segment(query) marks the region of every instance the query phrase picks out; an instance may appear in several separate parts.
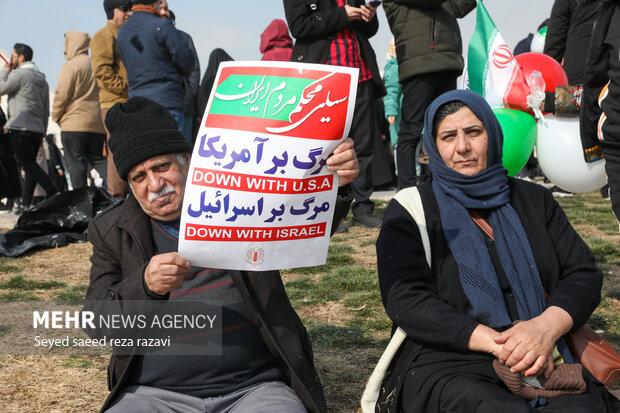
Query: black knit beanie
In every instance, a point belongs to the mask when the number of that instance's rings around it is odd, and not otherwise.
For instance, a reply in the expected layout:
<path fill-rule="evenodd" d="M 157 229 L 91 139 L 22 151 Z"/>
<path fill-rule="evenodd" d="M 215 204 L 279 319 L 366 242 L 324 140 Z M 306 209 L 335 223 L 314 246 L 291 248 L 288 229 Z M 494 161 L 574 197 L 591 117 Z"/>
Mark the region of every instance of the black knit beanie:
<path fill-rule="evenodd" d="M 166 108 L 148 98 L 140 97 L 133 97 L 124 103 L 117 103 L 109 109 L 104 122 L 110 134 L 108 145 L 113 155 L 115 165 L 119 175 L 123 180 L 127 180 L 128 172 L 135 166 L 155 156 L 174 153 L 192 153 L 192 145 L 187 141 L 179 130 L 176 121 Z"/>
<path fill-rule="evenodd" d="M 103 4 L 108 20 L 111 20 L 114 16 L 114 10 L 115 8 L 119 8 L 123 6 L 126 6 L 130 8 L 132 4 L 132 0 L 104 0 Z"/>

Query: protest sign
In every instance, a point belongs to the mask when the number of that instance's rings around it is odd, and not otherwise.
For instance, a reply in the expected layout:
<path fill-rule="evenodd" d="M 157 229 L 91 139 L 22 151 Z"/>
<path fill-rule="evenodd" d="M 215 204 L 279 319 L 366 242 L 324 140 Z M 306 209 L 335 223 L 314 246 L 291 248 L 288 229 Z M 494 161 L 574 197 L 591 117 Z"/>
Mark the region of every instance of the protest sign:
<path fill-rule="evenodd" d="M 196 141 L 186 185 L 179 239 L 179 253 L 194 264 L 214 268 L 259 271 L 325 264 L 338 186 L 338 176 L 327 170 L 325 163 L 335 147 L 348 135 L 355 104 L 358 70 L 343 67 L 282 62 L 227 62 L 220 65 Z"/>
<path fill-rule="evenodd" d="M 10 64 L 10 62 L 11 54 L 6 52 L 1 46 L 0 49 L 0 66 L 2 66 L 6 64 Z"/>

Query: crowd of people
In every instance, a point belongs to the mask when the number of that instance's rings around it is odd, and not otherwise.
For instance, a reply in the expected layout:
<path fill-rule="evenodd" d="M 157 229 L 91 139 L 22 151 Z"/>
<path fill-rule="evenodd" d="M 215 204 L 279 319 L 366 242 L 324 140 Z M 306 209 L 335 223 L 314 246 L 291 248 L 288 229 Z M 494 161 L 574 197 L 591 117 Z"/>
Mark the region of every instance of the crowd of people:
<path fill-rule="evenodd" d="M 434 411 L 547 411 L 619 411 L 619 402 L 586 370 L 578 369 L 578 389 L 561 387 L 552 397 L 544 391 L 562 364 L 575 364 L 561 337 L 583 325 L 599 302 L 602 278 L 592 255 L 549 192 L 540 186 L 509 177 L 501 162 L 503 134 L 495 115 L 483 98 L 470 91 L 454 91 L 464 65 L 458 21 L 476 7 L 476 0 L 425 1 L 403 0 L 283 0 L 286 21 L 275 19 L 260 36 L 262 59 L 343 66 L 360 69 L 350 135 L 326 162 L 327 168 L 341 176 L 331 232 L 348 231 L 342 220 L 351 208 L 353 225 L 381 229 L 377 245 L 379 284 L 388 317 L 408 335 L 384 381 L 377 411 L 429 412 Z M 44 140 L 50 115 L 49 89 L 45 77 L 32 61 L 33 49 L 16 42 L 9 61 L 0 72 L 0 95 L 8 95 L 8 117 L 1 112 L 0 156 L 4 210 L 24 211 L 34 204 L 35 186 L 40 184 L 47 198 L 65 190 L 68 175 L 72 189 L 95 183 L 118 201 L 91 221 L 87 236 L 93 247 L 86 308 L 101 300 L 121 304 L 127 300 L 201 300 L 222 302 L 222 354 L 214 356 L 113 355 L 108 370 L 109 395 L 101 411 L 325 412 L 327 408 L 307 332 L 288 299 L 278 271 L 253 272 L 197 267 L 177 253 L 181 211 L 192 149 L 220 62 L 234 60 L 222 48 L 212 51 L 203 79 L 192 36 L 176 28 L 175 16 L 166 0 L 103 0 L 107 23 L 95 35 L 71 30 L 65 34 L 65 58 L 51 107 L 51 117 L 61 128 L 62 160 L 50 135 Z M 549 25 L 545 51 L 566 65 L 570 83 L 547 97 L 552 113 L 565 110 L 557 95 L 570 91 L 570 100 L 582 117 L 583 145 L 590 160 L 605 155 L 614 212 L 620 217 L 617 148 L 618 111 L 620 4 L 613 1 L 556 0 Z M 389 46 L 385 71 L 382 75 L 369 40 L 378 30 L 377 8 L 383 6 L 394 38 Z M 400 191 L 389 205 L 383 222 L 376 214 L 370 195 L 377 186 L 396 184 Z M 418 222 L 411 211 L 412 197 L 418 197 L 426 222 Z M 524 385 L 543 391 L 528 399 L 519 395 Z M 51 155 L 43 168 L 36 158 L 43 150 Z M 592 98 L 607 90 L 597 109 Z M 599 118 L 599 130 L 583 130 Z M 520 390 L 514 390 L 509 379 L 516 377 Z M 587 57 L 583 36 L 591 46 Z"/>

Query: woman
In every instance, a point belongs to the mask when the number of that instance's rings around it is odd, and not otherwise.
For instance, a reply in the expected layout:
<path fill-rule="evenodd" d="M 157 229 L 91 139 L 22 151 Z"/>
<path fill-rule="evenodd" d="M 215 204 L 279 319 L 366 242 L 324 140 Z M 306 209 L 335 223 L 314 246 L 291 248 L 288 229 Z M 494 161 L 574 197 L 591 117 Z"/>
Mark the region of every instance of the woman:
<path fill-rule="evenodd" d="M 432 254 L 429 269 L 418 226 L 406 209 L 396 199 L 389 204 L 377 245 L 379 279 L 383 302 L 390 318 L 409 335 L 395 360 L 378 404 L 382 410 L 413 412 L 530 412 L 545 404 L 544 412 L 587 411 L 618 411 L 618 401 L 584 369 L 586 391 L 577 395 L 564 395 L 551 399 L 537 398 L 531 402 L 512 394 L 495 372 L 492 362 L 528 377 L 547 378 L 554 369 L 552 353 L 556 347 L 567 362 L 573 361 L 561 337 L 583 325 L 599 302 L 603 275 L 595 265 L 592 253 L 570 225 L 564 213 L 548 191 L 541 186 L 508 178 L 501 162 L 503 136 L 499 123 L 483 98 L 473 92 L 460 90 L 443 94 L 432 103 L 425 114 L 424 139 L 433 180 L 419 187 Z M 490 224 L 493 234 L 487 235 L 471 217 L 480 216 Z M 546 303 L 545 291 L 551 296 Z"/>

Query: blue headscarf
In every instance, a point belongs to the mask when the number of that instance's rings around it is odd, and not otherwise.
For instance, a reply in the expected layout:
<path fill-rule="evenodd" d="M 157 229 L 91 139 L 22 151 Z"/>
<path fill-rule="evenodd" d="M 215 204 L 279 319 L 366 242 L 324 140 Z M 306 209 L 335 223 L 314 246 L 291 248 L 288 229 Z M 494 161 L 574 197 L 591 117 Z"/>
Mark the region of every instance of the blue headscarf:
<path fill-rule="evenodd" d="M 542 313 L 546 308 L 544 291 L 530 245 L 520 219 L 510 204 L 507 170 L 502 165 L 503 134 L 499 123 L 487 102 L 478 94 L 465 90 L 455 90 L 442 95 L 432 102 L 425 114 L 423 142 L 429 157 L 429 165 L 433 178 L 432 186 L 437 200 L 444 233 L 451 251 L 458 265 L 460 281 L 466 295 L 473 308 L 471 315 L 481 323 L 494 328 L 510 325 L 511 323 L 496 272 L 483 237 L 467 209 L 491 210 L 489 220 L 492 227 L 496 248 L 501 265 L 511 286 L 521 320 L 528 320 Z M 446 165 L 438 152 L 433 132 L 433 121 L 440 106 L 451 101 L 462 101 L 483 124 L 488 136 L 487 168 L 473 176 L 464 175 Z"/>

